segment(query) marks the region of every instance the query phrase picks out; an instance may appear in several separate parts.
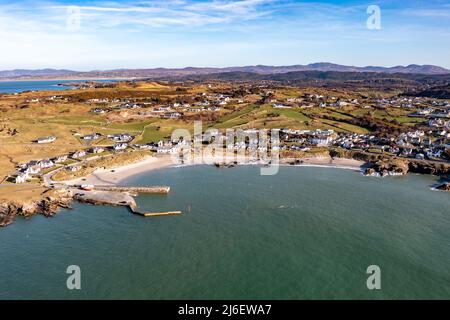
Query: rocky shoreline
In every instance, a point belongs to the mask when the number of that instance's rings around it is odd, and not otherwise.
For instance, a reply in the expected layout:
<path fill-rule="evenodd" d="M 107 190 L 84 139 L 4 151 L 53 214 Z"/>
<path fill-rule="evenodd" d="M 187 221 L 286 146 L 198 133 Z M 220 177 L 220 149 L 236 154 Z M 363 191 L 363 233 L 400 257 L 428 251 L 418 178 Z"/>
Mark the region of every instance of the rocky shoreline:
<path fill-rule="evenodd" d="M 415 173 L 445 176 L 450 174 L 450 164 L 439 163 L 428 161 L 418 161 L 414 159 L 407 159 L 392 157 L 381 155 L 370 155 L 360 152 L 353 152 L 346 150 L 331 150 L 329 155 L 330 161 L 335 158 L 359 160 L 367 164 L 360 167 L 364 174 L 370 176 L 390 176 L 405 175 L 409 173 Z M 14 222 L 17 216 L 30 217 L 39 214 L 48 217 L 55 215 L 62 208 L 66 209 L 70 207 L 71 203 L 75 200 L 82 202 L 96 204 L 102 204 L 106 203 L 97 199 L 86 199 L 78 197 L 72 188 L 64 188 L 62 189 L 49 189 L 42 193 L 42 199 L 27 202 L 11 201 L 6 201 L 0 204 L 0 227 L 4 227 Z M 294 165 L 302 164 L 304 159 L 285 159 L 279 163 Z M 231 162 L 229 163 L 215 163 L 215 167 L 234 167 L 237 163 Z M 435 188 L 437 190 L 450 191 L 450 183 L 445 183 Z"/>
<path fill-rule="evenodd" d="M 369 164 L 369 166 L 364 172 L 365 175 L 372 176 L 382 176 L 380 177 L 389 176 L 395 176 L 406 175 L 409 170 L 408 162 L 391 159 L 382 159 L 375 162 Z"/>
<path fill-rule="evenodd" d="M 366 175 L 388 176 L 389 175 L 405 175 L 409 173 L 427 174 L 443 176 L 450 175 L 450 163 L 445 163 L 432 161 L 402 158 L 380 154 L 369 154 L 361 151 L 357 151 L 340 149 L 330 150 L 330 156 L 340 158 L 350 158 L 367 162 L 367 168 L 365 172 Z"/>
<path fill-rule="evenodd" d="M 435 188 L 436 190 L 445 191 L 450 191 L 450 182 L 446 183 L 444 183 L 439 186 Z"/>
<path fill-rule="evenodd" d="M 58 190 L 58 191 L 46 196 L 41 200 L 22 203 L 14 202 L 4 203 L 0 203 L 0 227 L 4 227 L 14 222 L 17 216 L 30 217 L 39 214 L 48 217 L 55 215 L 60 209 L 71 209 L 70 205 L 73 200 L 73 196 L 71 190 Z"/>
<path fill-rule="evenodd" d="M 168 215 L 164 213 L 153 214 L 155 213 L 140 212 L 134 197 L 140 194 L 152 194 L 165 195 L 169 193 L 171 187 L 165 186 L 133 187 L 105 186 L 97 186 L 92 188 L 88 188 L 79 185 L 75 185 L 64 188 L 54 189 L 48 189 L 42 193 L 42 199 L 21 203 L 17 201 L 5 201 L 0 204 L 0 227 L 5 227 L 14 222 L 17 216 L 21 216 L 25 218 L 40 214 L 46 217 L 52 217 L 61 209 L 71 209 L 71 202 L 76 201 L 83 203 L 95 205 L 124 206 L 129 208 L 133 213 L 145 216 L 153 216 Z M 172 211 L 177 213 L 181 211 Z"/>

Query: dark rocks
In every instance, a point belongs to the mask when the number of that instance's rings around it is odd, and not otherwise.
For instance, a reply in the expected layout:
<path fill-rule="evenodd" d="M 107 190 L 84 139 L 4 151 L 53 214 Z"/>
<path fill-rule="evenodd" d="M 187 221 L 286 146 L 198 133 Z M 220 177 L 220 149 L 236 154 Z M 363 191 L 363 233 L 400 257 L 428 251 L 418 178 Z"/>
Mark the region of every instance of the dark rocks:
<path fill-rule="evenodd" d="M 16 216 L 18 212 L 18 208 L 13 204 L 3 203 L 1 204 L 0 205 L 0 227 L 4 227 L 14 222 Z"/>
<path fill-rule="evenodd" d="M 378 175 L 382 176 L 397 175 L 403 175 L 407 174 L 409 170 L 408 163 L 406 160 L 402 159 L 384 158 L 372 163 L 372 166 L 366 169 L 365 174 L 368 175 Z"/>
<path fill-rule="evenodd" d="M 441 186 L 436 187 L 437 190 L 446 191 L 450 191 L 450 181 L 449 183 L 445 183 L 440 185 Z"/>
<path fill-rule="evenodd" d="M 409 168 L 410 172 L 417 173 L 425 174 L 442 175 L 449 174 L 450 172 L 450 164 L 422 161 L 411 161 L 409 164 Z"/>
<path fill-rule="evenodd" d="M 70 208 L 70 204 L 73 199 L 71 193 L 64 190 L 56 195 L 57 196 L 47 197 L 39 201 L 35 201 L 23 203 L 9 203 L 5 202 L 0 204 L 0 227 L 4 227 L 14 222 L 16 217 L 19 216 L 28 217 L 39 214 L 43 215 L 47 217 L 52 217 L 58 212 L 60 208 Z"/>

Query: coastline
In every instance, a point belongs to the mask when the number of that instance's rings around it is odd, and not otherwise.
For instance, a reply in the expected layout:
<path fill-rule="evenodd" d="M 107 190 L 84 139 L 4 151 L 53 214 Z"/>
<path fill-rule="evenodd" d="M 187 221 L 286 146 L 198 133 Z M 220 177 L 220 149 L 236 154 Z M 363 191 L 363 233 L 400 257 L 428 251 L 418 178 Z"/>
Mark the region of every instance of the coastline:
<path fill-rule="evenodd" d="M 214 158 L 207 158 L 206 161 L 195 161 L 183 164 L 179 163 L 174 163 L 168 154 L 163 156 L 151 156 L 139 162 L 132 164 L 116 168 L 102 169 L 98 169 L 88 176 L 61 182 L 67 185 L 79 185 L 83 184 L 92 185 L 106 185 L 115 186 L 136 175 L 172 167 L 203 165 L 214 165 Z M 308 157 L 310 158 L 298 159 L 301 162 L 292 164 L 296 159 L 280 159 L 279 165 L 285 167 L 289 166 L 296 167 L 310 167 L 331 168 L 360 171 L 365 162 L 357 160 L 344 158 L 318 157 Z M 262 165 L 256 161 L 237 165 Z M 225 158 L 225 162 L 231 163 L 237 159 L 229 159 Z"/>
<path fill-rule="evenodd" d="M 142 173 L 148 172 L 173 166 L 174 164 L 169 156 L 163 156 L 159 157 L 149 156 L 143 160 L 129 165 L 106 169 L 98 169 L 88 176 L 61 182 L 67 185 L 85 184 L 94 185 L 108 185 L 113 186 L 118 184 L 132 176 Z"/>
<path fill-rule="evenodd" d="M 99 78 L 95 77 L 93 78 L 47 78 L 49 79 L 43 78 L 29 78 L 19 79 L 15 78 L 11 79 L 5 78 L 0 79 L 0 82 L 11 82 L 42 81 L 94 81 L 111 80 L 115 80 L 119 81 L 121 80 L 125 81 L 132 80 L 138 80 L 142 78 L 115 78 L 101 77 Z M 39 90 L 37 91 L 41 91 L 43 90 Z"/>
<path fill-rule="evenodd" d="M 140 161 L 126 165 L 108 168 L 97 169 L 90 175 L 71 180 L 53 182 L 55 186 L 43 191 L 42 195 L 28 201 L 6 201 L 0 205 L 0 227 L 6 226 L 14 222 L 16 216 L 32 216 L 38 214 L 46 216 L 52 216 L 58 212 L 60 208 L 69 208 L 74 200 L 86 203 L 105 205 L 129 205 L 134 213 L 146 216 L 155 216 L 154 213 L 143 213 L 137 210 L 133 197 L 133 187 L 127 187 L 127 181 L 138 175 L 168 168 L 195 166 L 199 165 L 208 166 L 215 166 L 219 168 L 231 168 L 237 166 L 267 166 L 263 161 L 250 160 L 237 156 L 226 156 L 220 159 L 210 156 L 187 163 L 175 162 L 170 155 L 149 155 Z M 314 156 L 300 159 L 290 158 L 279 159 L 279 167 L 309 167 L 339 169 L 362 172 L 368 163 L 363 161 L 346 158 L 335 158 L 324 156 Z M 450 183 L 430 189 L 434 191 L 450 191 Z M 98 190 L 91 191 L 90 186 Z M 174 212 L 164 213 L 166 215 L 174 213 Z M 81 190 L 88 190 L 85 194 Z M 163 188 L 159 186 L 150 188 Z M 113 188 L 121 188 L 120 190 Z"/>

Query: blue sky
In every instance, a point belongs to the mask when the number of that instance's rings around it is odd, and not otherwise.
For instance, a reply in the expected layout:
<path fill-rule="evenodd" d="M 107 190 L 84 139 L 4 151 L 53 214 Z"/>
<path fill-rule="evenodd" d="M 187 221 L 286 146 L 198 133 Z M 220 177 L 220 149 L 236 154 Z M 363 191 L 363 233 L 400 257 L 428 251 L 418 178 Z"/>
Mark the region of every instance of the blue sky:
<path fill-rule="evenodd" d="M 27 68 L 66 68 L 80 70 L 131 68 L 204 66 L 220 67 L 263 64 L 270 65 L 287 65 L 326 62 L 360 66 L 371 65 L 391 66 L 413 64 L 434 64 L 450 68 L 450 1 L 396 1 L 333 1 L 255 0 L 187 0 L 77 1 L 52 0 L 38 1 L 0 1 L 0 69 Z M 366 11 L 369 5 L 378 5 L 381 11 L 381 30 L 368 30 L 366 23 L 369 16 Z"/>

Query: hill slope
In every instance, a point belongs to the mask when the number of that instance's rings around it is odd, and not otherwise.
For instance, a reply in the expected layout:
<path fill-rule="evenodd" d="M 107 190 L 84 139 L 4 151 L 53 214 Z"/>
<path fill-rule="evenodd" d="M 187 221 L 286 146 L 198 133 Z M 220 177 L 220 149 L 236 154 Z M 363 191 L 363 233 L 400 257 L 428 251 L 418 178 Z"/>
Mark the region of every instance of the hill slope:
<path fill-rule="evenodd" d="M 363 67 L 347 66 L 323 62 L 306 65 L 280 66 L 266 66 L 262 65 L 238 67 L 216 68 L 211 68 L 191 67 L 175 69 L 162 68 L 146 69 L 120 69 L 101 71 L 97 71 L 81 72 L 69 70 L 44 69 L 38 70 L 26 70 L 20 69 L 14 70 L 0 71 L 0 79 L 34 79 L 67 78 L 150 78 L 179 77 L 194 75 L 205 75 L 232 72 L 237 72 L 261 74 L 281 74 L 293 72 L 315 71 L 326 72 L 371 72 L 393 74 L 399 73 L 406 74 L 418 74 L 429 75 L 450 74 L 450 70 L 438 66 L 428 65 L 415 65 L 388 67 L 381 67 L 371 66 Z"/>

